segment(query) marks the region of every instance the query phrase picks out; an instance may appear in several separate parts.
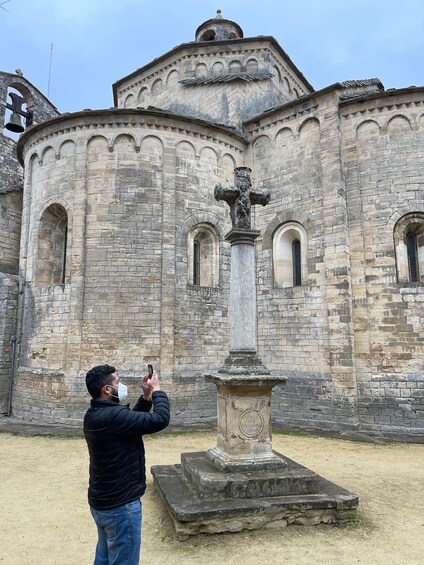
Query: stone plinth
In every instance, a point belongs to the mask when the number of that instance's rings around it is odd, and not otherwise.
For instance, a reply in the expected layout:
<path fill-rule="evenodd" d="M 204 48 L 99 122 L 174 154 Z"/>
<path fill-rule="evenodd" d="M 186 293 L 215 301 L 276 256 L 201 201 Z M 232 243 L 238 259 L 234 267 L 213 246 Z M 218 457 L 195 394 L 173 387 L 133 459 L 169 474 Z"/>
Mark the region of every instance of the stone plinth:
<path fill-rule="evenodd" d="M 305 467 L 272 450 L 271 433 L 271 392 L 274 385 L 285 384 L 286 378 L 265 374 L 245 375 L 220 373 L 206 376 L 207 381 L 217 384 L 218 423 L 217 446 L 205 452 L 182 453 L 180 465 L 153 466 L 151 472 L 180 539 L 201 533 L 235 532 L 244 529 L 254 529 L 269 525 L 284 527 L 291 524 L 310 525 L 351 521 L 355 519 L 358 502 L 357 496 L 331 483 Z"/>
<path fill-rule="evenodd" d="M 153 466 L 151 471 L 160 494 L 171 518 L 179 539 L 184 540 L 190 536 L 205 533 L 237 532 L 244 529 L 251 530 L 269 526 L 282 528 L 291 525 L 308 525 L 345 523 L 355 520 L 358 503 L 358 497 L 342 488 L 279 454 L 275 454 L 286 462 L 286 471 L 274 474 L 274 480 L 261 474 L 219 472 L 208 460 L 207 453 L 185 454 L 182 465 Z M 272 483 L 277 478 L 279 494 Z M 307 493 L 308 489 L 313 489 L 314 493 Z"/>
<path fill-rule="evenodd" d="M 256 352 L 237 351 L 233 351 L 225 358 L 224 367 L 218 371 L 218 373 L 234 375 L 269 375 L 270 371 L 265 366 Z"/>
<path fill-rule="evenodd" d="M 305 494 L 315 494 L 318 489 L 318 475 L 311 471 L 293 462 L 289 466 L 287 460 L 278 453 L 273 453 L 280 463 L 280 468 L 258 469 L 254 466 L 228 471 L 228 469 L 219 470 L 210 460 L 209 452 L 197 452 L 193 453 L 182 453 L 181 458 L 181 465 L 182 473 L 189 482 L 197 495 L 202 498 L 217 498 L 221 499 L 238 498 L 253 498 L 296 495 Z"/>
<path fill-rule="evenodd" d="M 205 376 L 207 381 L 215 383 L 217 387 L 217 446 L 208 451 L 209 459 L 217 469 L 234 471 L 252 466 L 252 470 L 276 468 L 281 468 L 285 466 L 285 462 L 272 451 L 271 428 L 271 396 L 272 388 L 279 384 L 285 384 L 286 380 L 284 376 L 254 375 L 213 374 Z"/>

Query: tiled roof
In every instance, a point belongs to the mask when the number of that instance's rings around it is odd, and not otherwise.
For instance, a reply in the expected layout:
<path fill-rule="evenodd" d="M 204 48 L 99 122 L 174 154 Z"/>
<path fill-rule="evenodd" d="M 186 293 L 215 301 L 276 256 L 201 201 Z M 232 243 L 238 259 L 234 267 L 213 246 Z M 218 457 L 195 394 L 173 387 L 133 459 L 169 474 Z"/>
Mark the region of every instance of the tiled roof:
<path fill-rule="evenodd" d="M 248 82 L 253 81 L 257 81 L 268 80 L 272 78 L 273 74 L 269 72 L 253 73 L 239 72 L 241 73 L 234 73 L 212 76 L 214 77 L 196 77 L 184 79 L 178 82 L 184 85 L 193 85 L 226 82 L 230 82 L 236 80 L 242 80 Z"/>
<path fill-rule="evenodd" d="M 344 88 L 356 87 L 360 87 L 376 85 L 380 87 L 381 89 L 385 89 L 384 88 L 381 82 L 378 78 L 370 78 L 372 79 L 351 80 L 340 82 L 340 85 Z"/>

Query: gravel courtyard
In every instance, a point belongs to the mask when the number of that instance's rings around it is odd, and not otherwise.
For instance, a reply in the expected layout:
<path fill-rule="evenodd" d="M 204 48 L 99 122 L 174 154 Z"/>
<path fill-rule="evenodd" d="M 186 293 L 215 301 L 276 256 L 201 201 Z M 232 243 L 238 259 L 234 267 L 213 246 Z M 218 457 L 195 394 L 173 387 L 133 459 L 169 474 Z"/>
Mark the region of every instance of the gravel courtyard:
<path fill-rule="evenodd" d="M 424 444 L 374 444 L 311 436 L 274 433 L 273 448 L 360 496 L 360 509 L 358 523 L 344 527 L 324 526 L 309 527 L 291 526 L 280 530 L 270 529 L 232 534 L 198 536 L 183 542 L 178 541 L 149 475 L 147 492 L 143 499 L 143 541 L 141 563 L 175 565 L 196 564 L 203 565 L 234 564 L 255 565 L 259 563 L 292 565 L 349 565 L 354 564 L 379 565 L 416 565 L 424 563 L 424 507 L 422 494 L 424 482 Z M 88 470 L 87 449 L 83 438 L 33 437 L 0 433 L 0 489 L 1 565 L 84 565 L 93 563 L 96 532 L 86 501 Z M 180 452 L 205 450 L 216 445 L 216 435 L 210 432 L 164 433 L 145 438 L 148 465 L 179 463 Z"/>

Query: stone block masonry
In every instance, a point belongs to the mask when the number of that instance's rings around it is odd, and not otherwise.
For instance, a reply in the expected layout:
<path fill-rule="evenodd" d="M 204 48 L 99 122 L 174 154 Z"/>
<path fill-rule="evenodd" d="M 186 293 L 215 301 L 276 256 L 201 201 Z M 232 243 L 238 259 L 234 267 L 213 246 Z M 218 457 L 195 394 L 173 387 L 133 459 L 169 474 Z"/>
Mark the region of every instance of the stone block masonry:
<path fill-rule="evenodd" d="M 231 184 L 235 167 L 250 167 L 254 186 L 271 191 L 270 205 L 252 211 L 252 228 L 262 235 L 255 241 L 257 353 L 272 374 L 288 376 L 286 388 L 273 393 L 273 419 L 285 426 L 334 432 L 383 433 L 389 437 L 414 440 L 423 434 L 424 314 L 424 174 L 424 88 L 386 91 L 378 79 L 338 83 L 316 92 L 277 43 L 269 35 L 245 39 L 238 24 L 228 23 L 232 36 L 215 36 L 220 17 L 200 28 L 196 41 L 183 44 L 118 81 L 113 87 L 116 108 L 62 115 L 20 74 L 0 73 L 0 98 L 5 101 L 9 88 L 17 89 L 34 110 L 36 124 L 22 135 L 18 144 L 0 135 L 0 201 L 1 347 L 16 331 L 19 345 L 13 400 L 14 415 L 46 421 L 74 422 L 82 417 L 88 401 L 82 377 L 90 366 L 109 361 L 131 379 L 144 373 L 148 362 L 158 368 L 172 395 L 175 424 L 214 420 L 215 409 L 203 376 L 222 367 L 229 348 L 230 245 L 225 239 L 232 226 L 227 205 L 212 198 L 215 184 Z M 5 404 L 7 360 L 1 360 L 1 403 Z"/>

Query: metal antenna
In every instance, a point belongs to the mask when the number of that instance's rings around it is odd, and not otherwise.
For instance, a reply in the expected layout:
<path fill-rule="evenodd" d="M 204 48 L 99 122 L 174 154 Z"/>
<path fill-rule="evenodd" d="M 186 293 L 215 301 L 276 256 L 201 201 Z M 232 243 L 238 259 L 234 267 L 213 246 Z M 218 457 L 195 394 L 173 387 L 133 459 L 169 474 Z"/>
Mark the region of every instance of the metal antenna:
<path fill-rule="evenodd" d="M 53 43 L 51 43 L 50 55 L 49 70 L 48 81 L 47 98 L 49 98 L 50 88 L 51 71 L 52 59 L 53 47 Z"/>
<path fill-rule="evenodd" d="M 8 3 L 11 0 L 7 0 L 3 1 L 0 5 L 0 9 L 1 7 L 4 11 L 8 12 L 8 11 L 5 7 L 4 9 L 4 4 Z"/>

